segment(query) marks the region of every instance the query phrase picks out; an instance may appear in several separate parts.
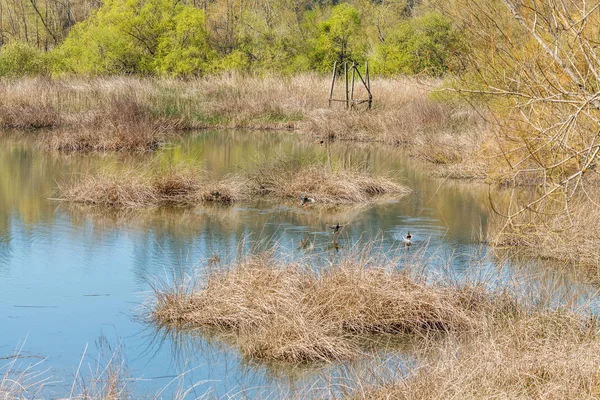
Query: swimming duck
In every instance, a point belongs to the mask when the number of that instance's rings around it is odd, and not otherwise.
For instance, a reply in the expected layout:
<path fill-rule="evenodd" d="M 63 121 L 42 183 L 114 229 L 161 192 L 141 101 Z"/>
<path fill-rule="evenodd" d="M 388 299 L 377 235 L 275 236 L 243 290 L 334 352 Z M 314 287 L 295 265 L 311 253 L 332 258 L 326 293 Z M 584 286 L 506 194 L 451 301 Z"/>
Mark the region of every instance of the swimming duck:
<path fill-rule="evenodd" d="M 407 232 L 406 236 L 403 237 L 403 240 L 405 244 L 407 247 L 411 245 L 412 243 L 412 234 L 411 236 L 410 232 Z"/>
<path fill-rule="evenodd" d="M 341 225 L 338 223 L 335 225 L 328 225 L 329 229 L 332 229 L 334 234 L 340 233 L 343 228 L 346 225 Z"/>
<path fill-rule="evenodd" d="M 300 195 L 299 197 L 301 201 L 301 206 L 303 207 L 309 203 L 312 203 L 316 201 L 314 199 L 309 197 L 305 195 Z"/>

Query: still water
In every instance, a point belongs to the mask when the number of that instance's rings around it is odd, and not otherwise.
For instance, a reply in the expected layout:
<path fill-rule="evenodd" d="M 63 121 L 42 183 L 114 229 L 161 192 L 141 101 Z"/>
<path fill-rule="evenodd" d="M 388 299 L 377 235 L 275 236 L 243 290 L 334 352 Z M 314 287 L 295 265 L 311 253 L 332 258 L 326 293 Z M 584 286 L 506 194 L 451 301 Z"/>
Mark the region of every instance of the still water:
<path fill-rule="evenodd" d="M 210 338 L 190 335 L 174 337 L 153 330 L 140 319 L 140 307 L 150 294 L 148 281 L 194 265 L 214 255 L 230 254 L 242 240 L 271 238 L 293 253 L 302 237 L 312 237 L 318 247 L 331 241 L 326 224 L 348 223 L 341 246 L 351 247 L 354 242 L 378 239 L 384 247 L 399 247 L 399 240 L 408 230 L 415 238 L 411 251 L 427 248 L 433 264 L 450 265 L 458 274 L 477 260 L 497 275 L 523 274 L 536 281 L 552 280 L 565 290 L 583 287 L 572 278 L 528 263 L 497 265 L 494 254 L 479 242 L 485 235 L 488 218 L 488 188 L 484 185 L 428 178 L 422 173 L 421 167 L 398 151 L 339 143 L 327 147 L 287 133 L 231 132 L 220 131 L 185 136 L 153 154 L 129 156 L 115 154 L 65 155 L 40 151 L 26 133 L 0 135 L 0 357 L 13 354 L 17 348 L 22 348 L 22 367 L 42 359 L 53 381 L 47 389 L 56 397 L 67 393 L 85 350 L 84 367 L 100 357 L 96 344 L 102 336 L 115 348 L 120 348 L 139 393 L 153 394 L 166 387 L 159 397 L 170 398 L 179 386 L 198 385 L 190 394 L 191 398 L 202 394 L 270 397 L 318 386 L 319 379 L 329 382 L 344 375 L 347 364 L 308 370 L 290 370 L 246 362 L 231 346 Z M 264 202 L 226 207 L 148 210 L 130 214 L 100 213 L 74 208 L 55 200 L 57 185 L 86 171 L 123 163 L 138 163 L 141 169 L 150 163 L 164 165 L 190 161 L 219 176 L 241 169 L 259 155 L 273 157 L 282 154 L 294 157 L 313 157 L 340 165 L 364 166 L 376 172 L 387 172 L 413 189 L 412 195 L 379 204 L 326 211 L 316 207 L 302 208 L 296 205 Z M 401 354 L 387 360 L 396 372 L 411 366 L 412 358 Z M 168 383 L 185 371 L 184 383 Z"/>

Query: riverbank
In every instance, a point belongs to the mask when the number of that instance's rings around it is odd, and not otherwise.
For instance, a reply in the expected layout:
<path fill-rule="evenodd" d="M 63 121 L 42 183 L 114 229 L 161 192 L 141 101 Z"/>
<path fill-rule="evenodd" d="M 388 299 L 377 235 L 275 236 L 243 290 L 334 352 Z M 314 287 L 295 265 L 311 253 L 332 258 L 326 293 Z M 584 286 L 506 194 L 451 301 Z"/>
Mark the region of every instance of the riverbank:
<path fill-rule="evenodd" d="M 405 377 L 379 387 L 363 388 L 354 393 L 352 399 L 441 399 L 450 398 L 473 399 L 491 398 L 550 399 L 577 399 L 596 398 L 600 387 L 597 371 L 600 367 L 598 327 L 595 317 L 587 319 L 559 311 L 541 311 L 537 312 L 520 312 L 506 319 L 504 323 L 494 324 L 486 328 L 482 334 L 468 338 L 452 337 L 439 344 L 431 344 L 424 350 L 426 361 L 422 367 L 412 371 Z"/>
<path fill-rule="evenodd" d="M 524 211 L 509 219 L 497 216 L 491 219 L 490 228 L 488 232 L 488 241 L 495 248 L 513 255 L 518 255 L 552 261 L 556 266 L 577 271 L 583 280 L 600 284 L 600 254 L 597 247 L 600 242 L 600 211 L 597 205 L 598 196 L 591 193 L 587 196 L 578 196 L 565 203 L 560 200 L 551 202 L 534 211 Z M 502 210 L 509 208 L 505 205 Z"/>
<path fill-rule="evenodd" d="M 373 79 L 374 106 L 372 110 L 345 110 L 342 103 L 333 103 L 332 109 L 328 108 L 330 78 L 307 74 L 291 78 L 273 77 L 258 78 L 235 76 L 220 76 L 186 80 L 148 79 L 127 77 L 57 80 L 29 79 L 6 81 L 0 90 L 0 126 L 6 128 L 32 129 L 54 128 L 42 141 L 44 148 L 65 151 L 87 151 L 152 150 L 162 142 L 168 132 L 184 129 L 230 128 L 290 130 L 317 140 L 345 140 L 381 143 L 404 148 L 411 154 L 434 166 L 437 173 L 464 178 L 481 178 L 485 176 L 485 160 L 478 155 L 482 143 L 489 138 L 484 122 L 470 106 L 450 100 L 435 100 L 430 93 L 442 83 L 438 80 L 420 82 L 413 78 Z M 357 90 L 355 97 L 366 96 Z M 335 97 L 343 96 L 336 92 Z"/>

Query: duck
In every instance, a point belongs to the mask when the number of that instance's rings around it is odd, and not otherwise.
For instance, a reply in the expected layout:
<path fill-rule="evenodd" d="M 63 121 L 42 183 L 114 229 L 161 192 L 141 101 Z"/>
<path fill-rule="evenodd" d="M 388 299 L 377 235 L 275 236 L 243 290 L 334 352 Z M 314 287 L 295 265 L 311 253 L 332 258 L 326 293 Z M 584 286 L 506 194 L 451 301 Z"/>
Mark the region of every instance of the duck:
<path fill-rule="evenodd" d="M 403 237 L 403 241 L 407 247 L 411 245 L 412 243 L 412 234 L 411 236 L 410 232 L 406 232 L 408 233 Z"/>
<path fill-rule="evenodd" d="M 340 233 L 343 228 L 346 225 L 342 225 L 338 223 L 335 225 L 328 225 L 329 229 L 332 229 L 334 234 Z"/>
<path fill-rule="evenodd" d="M 305 195 L 300 195 L 299 197 L 301 201 L 301 206 L 303 207 L 307 205 L 308 203 L 312 203 L 316 201 L 314 199 L 309 197 Z"/>

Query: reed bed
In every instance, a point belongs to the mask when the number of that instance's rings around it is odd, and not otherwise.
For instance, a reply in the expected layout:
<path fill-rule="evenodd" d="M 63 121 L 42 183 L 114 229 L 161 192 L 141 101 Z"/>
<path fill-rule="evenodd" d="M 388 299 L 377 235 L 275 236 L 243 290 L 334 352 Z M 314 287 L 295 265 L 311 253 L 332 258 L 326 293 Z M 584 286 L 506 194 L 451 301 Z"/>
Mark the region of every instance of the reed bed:
<path fill-rule="evenodd" d="M 411 190 L 407 187 L 398 183 L 386 176 L 374 176 L 366 171 L 355 168 L 340 168 L 314 161 L 303 162 L 285 157 L 277 157 L 272 160 L 257 160 L 245 173 L 246 178 L 254 185 L 253 192 L 274 196 L 278 198 L 298 200 L 299 195 L 307 196 L 320 204 L 347 204 L 366 203 L 377 197 L 386 196 L 393 196 L 397 197 L 409 194 Z"/>
<path fill-rule="evenodd" d="M 405 377 L 377 388 L 361 388 L 350 397 L 357 399 L 445 399 L 449 398 L 472 399 L 492 398 L 499 399 L 588 399 L 597 398 L 600 390 L 600 346 L 598 325 L 595 318 L 588 318 L 558 310 L 521 313 L 502 324 L 492 324 L 481 334 L 467 339 L 454 337 L 430 347 L 426 363 Z"/>
<path fill-rule="evenodd" d="M 57 80 L 25 79 L 4 82 L 0 90 L 3 105 L 0 109 L 0 127 L 65 127 L 56 133 L 57 138 L 45 140 L 46 147 L 71 151 L 92 149 L 97 146 L 69 144 L 70 140 L 86 143 L 88 139 L 78 139 L 77 132 L 98 129 L 98 122 L 120 120 L 120 130 L 131 130 L 128 136 L 135 135 L 154 130 L 164 133 L 165 129 L 239 128 L 262 129 L 288 129 L 323 140 L 331 139 L 376 142 L 406 148 L 413 155 L 435 164 L 441 172 L 444 165 L 465 166 L 463 175 L 482 177 L 484 167 L 473 168 L 472 163 L 485 165 L 484 160 L 479 153 L 482 143 L 489 140 L 488 129 L 480 117 L 467 106 L 451 101 L 431 100 L 432 88 L 439 87 L 441 81 L 429 81 L 422 84 L 411 78 L 395 79 L 377 79 L 373 81 L 374 107 L 371 111 L 357 110 L 346 110 L 338 103 L 330 110 L 327 106 L 329 78 L 306 74 L 287 78 L 273 76 L 255 77 L 232 75 L 215 76 L 190 80 L 150 79 L 127 77 Z M 130 110 L 143 110 L 149 129 L 139 129 L 139 114 Z M 103 135 L 111 135 L 113 131 L 107 123 Z M 32 108 L 46 110 L 45 114 L 26 111 Z M 97 145 L 101 150 L 112 146 Z M 358 90 L 357 96 L 365 95 Z"/>
<path fill-rule="evenodd" d="M 103 109 L 80 115 L 77 123 L 69 124 L 66 127 L 46 132 L 41 136 L 41 147 L 47 150 L 55 150 L 64 152 L 115 151 L 140 152 L 155 151 L 168 139 L 175 135 L 174 130 L 177 126 L 177 122 L 154 117 L 146 107 L 130 99 L 114 99 Z"/>
<path fill-rule="evenodd" d="M 497 248 L 543 259 L 556 261 L 565 266 L 581 271 L 586 279 L 596 282 L 600 281 L 600 254 L 597 247 L 600 242 L 600 211 L 596 200 L 589 198 L 580 198 L 572 200 L 569 204 L 569 212 L 565 211 L 564 204 L 554 202 L 538 212 L 526 211 L 511 220 L 507 220 L 499 216 L 492 219 L 488 235 L 489 242 Z"/>
<path fill-rule="evenodd" d="M 428 281 L 424 274 L 417 275 L 398 270 L 397 261 L 368 256 L 366 251 L 347 255 L 319 269 L 305 261 L 287 263 L 275 261 L 270 251 L 260 254 L 246 257 L 237 263 L 221 268 L 210 268 L 207 273 L 165 286 L 155 284 L 153 302 L 149 310 L 149 320 L 159 326 L 182 329 L 215 329 L 226 334 L 235 334 L 237 346 L 244 357 L 272 362 L 293 363 L 330 362 L 356 358 L 367 353 L 363 342 L 365 335 L 407 335 L 411 337 L 429 337 L 457 332 L 471 332 L 480 329 L 482 316 L 517 306 L 508 296 L 488 290 L 480 285 L 464 285 Z"/>
<path fill-rule="evenodd" d="M 352 204 L 368 202 L 383 196 L 399 197 L 410 193 L 410 189 L 383 176 L 375 177 L 357 170 L 344 170 L 328 172 L 322 167 L 313 164 L 301 165 L 287 159 L 279 159 L 267 166 L 262 165 L 253 167 L 247 171 L 226 176 L 219 180 L 211 179 L 207 174 L 187 166 L 174 166 L 166 170 L 129 167 L 122 170 L 107 170 L 85 174 L 79 179 L 59 185 L 60 198 L 69 202 L 118 208 L 155 207 L 168 205 L 187 206 L 210 203 L 221 204 L 230 204 L 264 197 L 299 201 L 299 195 L 310 196 L 316 204 Z"/>
<path fill-rule="evenodd" d="M 46 104 L 27 103 L 9 104 L 4 104 L 0 101 L 0 126 L 4 128 L 13 129 L 35 129 L 52 127 L 60 124 L 60 116 L 53 107 Z"/>
<path fill-rule="evenodd" d="M 191 206 L 204 203 L 211 203 L 228 204 L 247 199 L 249 194 L 245 193 L 246 183 L 236 177 L 227 177 L 219 181 L 214 181 L 202 178 L 203 173 L 192 168 L 185 167 L 160 171 L 142 172 L 133 169 L 116 171 L 104 170 L 99 172 L 86 174 L 79 180 L 59 186 L 59 191 L 62 199 L 75 203 L 116 208 L 130 208 L 172 206 Z"/>

